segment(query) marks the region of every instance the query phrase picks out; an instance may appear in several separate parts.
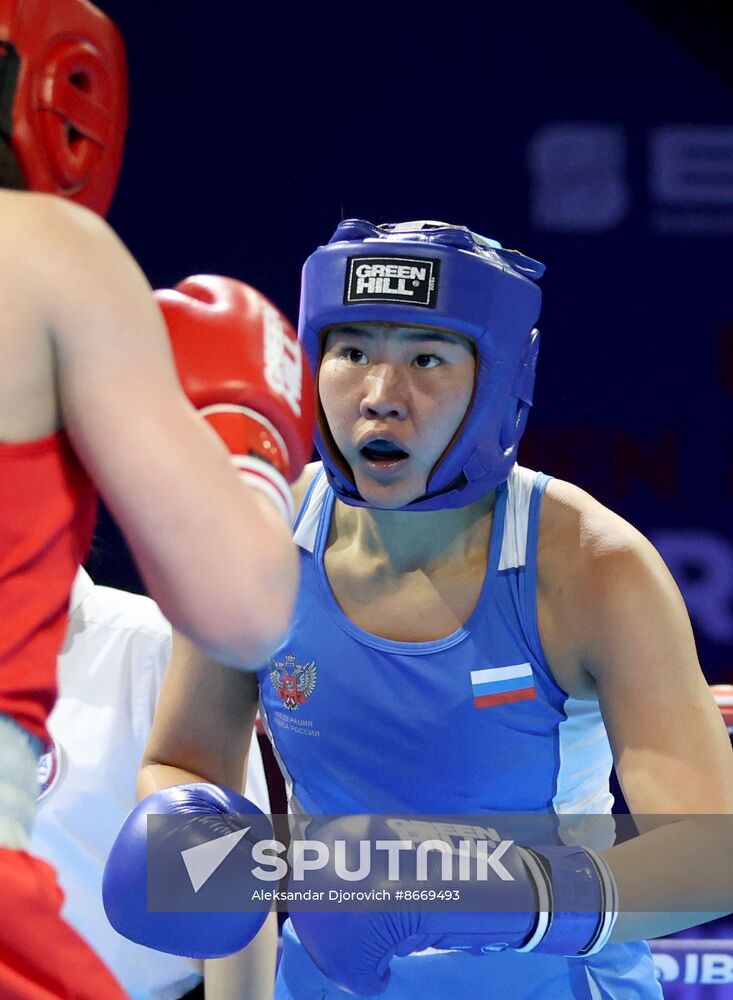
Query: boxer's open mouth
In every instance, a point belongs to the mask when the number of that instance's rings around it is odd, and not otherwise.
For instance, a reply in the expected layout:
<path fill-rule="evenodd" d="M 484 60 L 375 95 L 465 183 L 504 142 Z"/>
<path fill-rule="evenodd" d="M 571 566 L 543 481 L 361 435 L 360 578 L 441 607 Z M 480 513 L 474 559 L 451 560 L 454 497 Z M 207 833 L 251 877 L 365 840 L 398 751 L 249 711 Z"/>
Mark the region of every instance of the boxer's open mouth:
<path fill-rule="evenodd" d="M 367 461 L 386 462 L 393 462 L 410 457 L 406 452 L 393 442 L 383 439 L 376 439 L 371 441 L 360 449 L 360 453 Z"/>

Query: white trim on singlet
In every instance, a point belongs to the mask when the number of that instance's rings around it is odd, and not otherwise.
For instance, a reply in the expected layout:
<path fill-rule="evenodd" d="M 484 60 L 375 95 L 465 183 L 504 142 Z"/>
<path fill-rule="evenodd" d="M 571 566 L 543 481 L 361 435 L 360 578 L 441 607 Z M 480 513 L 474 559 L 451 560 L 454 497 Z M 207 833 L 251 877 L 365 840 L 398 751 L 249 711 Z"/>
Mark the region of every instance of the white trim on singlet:
<path fill-rule="evenodd" d="M 507 482 L 508 493 L 499 566 L 499 570 L 519 567 L 525 565 L 530 503 L 534 485 L 540 473 L 515 465 Z M 294 536 L 296 545 L 308 552 L 313 553 L 321 510 L 328 487 L 328 479 L 320 469 L 316 474 L 318 478 L 307 495 Z"/>
<path fill-rule="evenodd" d="M 586 964 L 585 968 L 590 995 L 589 1000 L 603 1000 L 603 996 L 598 986 L 593 978 L 590 966 Z"/>
<path fill-rule="evenodd" d="M 610 813 L 614 800 L 607 784 L 613 761 L 609 741 L 597 702 L 568 697 L 563 705 L 566 717 L 558 726 L 558 743 L 559 763 L 555 794 L 552 801 L 554 811 L 559 815 L 571 815 L 583 818 L 582 842 L 599 851 L 609 848 L 612 826 L 604 819 L 596 822 L 597 834 L 592 833 L 593 817 Z M 573 842 L 564 836 L 565 843 Z"/>
<path fill-rule="evenodd" d="M 501 551 L 498 567 L 499 571 L 525 566 L 526 554 L 530 504 L 535 483 L 540 473 L 515 465 L 507 481 L 508 490 Z"/>
<path fill-rule="evenodd" d="M 556 815 L 592 817 L 582 824 L 583 843 L 598 850 L 606 850 L 612 826 L 605 820 L 593 822 L 592 816 L 610 813 L 614 799 L 608 788 L 607 776 L 612 766 L 611 749 L 597 702 L 567 697 L 563 706 L 566 717 L 558 726 L 558 752 L 559 762 L 553 806 Z M 541 474 L 516 465 L 507 481 L 508 489 L 502 543 L 498 569 L 502 571 L 526 566 L 530 508 L 535 484 Z M 566 842 L 575 842 L 572 837 L 573 823 L 571 819 L 568 832 L 571 836 Z M 533 623 L 526 622 L 524 627 L 529 628 Z"/>
<path fill-rule="evenodd" d="M 317 480 L 312 487 L 307 491 L 303 509 L 300 514 L 297 526 L 293 536 L 294 543 L 303 550 L 313 553 L 315 548 L 315 544 L 321 510 L 328 487 L 328 478 L 320 468 L 316 473 Z"/>

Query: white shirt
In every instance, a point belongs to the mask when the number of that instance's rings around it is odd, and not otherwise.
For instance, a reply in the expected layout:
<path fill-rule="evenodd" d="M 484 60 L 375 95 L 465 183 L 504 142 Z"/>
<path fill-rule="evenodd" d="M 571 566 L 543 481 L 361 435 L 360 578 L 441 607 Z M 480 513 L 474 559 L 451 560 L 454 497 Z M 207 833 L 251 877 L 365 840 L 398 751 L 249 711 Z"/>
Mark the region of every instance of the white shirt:
<path fill-rule="evenodd" d="M 136 803 L 135 781 L 171 649 L 171 629 L 152 599 L 96 585 L 80 568 L 72 590 L 69 625 L 58 666 L 59 697 L 47 724 L 55 748 L 40 761 L 38 811 L 30 849 L 54 865 L 65 893 L 64 916 L 96 950 L 134 1000 L 177 1000 L 202 979 L 201 962 L 161 953 L 130 942 L 111 927 L 104 912 L 101 895 L 102 869 L 123 820 Z M 260 749 L 253 733 L 246 795 L 266 813 L 270 810 Z"/>

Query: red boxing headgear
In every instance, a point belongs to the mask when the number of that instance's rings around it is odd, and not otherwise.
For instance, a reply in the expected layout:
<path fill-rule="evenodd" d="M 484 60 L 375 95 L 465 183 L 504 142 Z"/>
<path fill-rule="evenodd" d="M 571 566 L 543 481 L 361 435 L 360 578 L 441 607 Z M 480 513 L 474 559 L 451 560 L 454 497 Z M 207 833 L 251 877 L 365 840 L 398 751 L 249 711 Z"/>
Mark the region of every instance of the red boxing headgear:
<path fill-rule="evenodd" d="M 126 61 L 123 41 L 116 27 L 102 12 L 86 0 L 0 0 L 0 116 L 10 111 L 10 144 L 29 190 L 58 194 L 80 203 L 104 215 L 112 202 L 121 164 L 128 109 Z"/>

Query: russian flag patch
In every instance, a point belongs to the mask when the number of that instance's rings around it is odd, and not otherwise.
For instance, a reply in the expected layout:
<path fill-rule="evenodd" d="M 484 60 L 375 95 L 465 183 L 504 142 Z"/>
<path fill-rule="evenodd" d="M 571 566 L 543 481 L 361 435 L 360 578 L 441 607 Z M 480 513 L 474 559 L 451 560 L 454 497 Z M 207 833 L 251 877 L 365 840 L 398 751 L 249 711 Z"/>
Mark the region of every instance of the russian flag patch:
<path fill-rule="evenodd" d="M 536 692 L 531 665 L 529 662 L 511 665 L 471 671 L 471 680 L 475 708 L 483 708 L 519 701 L 536 699 Z"/>

